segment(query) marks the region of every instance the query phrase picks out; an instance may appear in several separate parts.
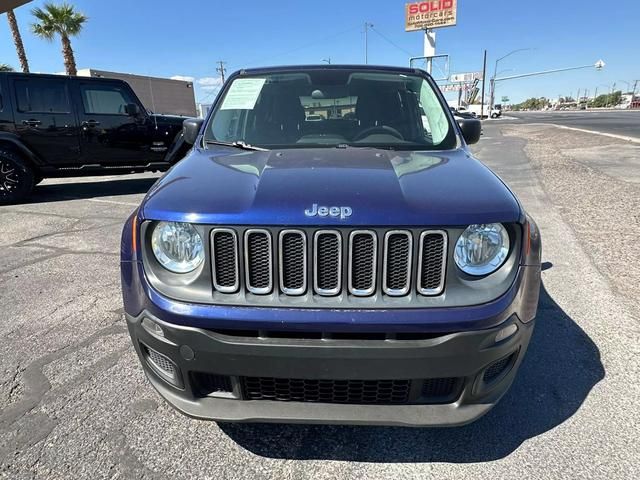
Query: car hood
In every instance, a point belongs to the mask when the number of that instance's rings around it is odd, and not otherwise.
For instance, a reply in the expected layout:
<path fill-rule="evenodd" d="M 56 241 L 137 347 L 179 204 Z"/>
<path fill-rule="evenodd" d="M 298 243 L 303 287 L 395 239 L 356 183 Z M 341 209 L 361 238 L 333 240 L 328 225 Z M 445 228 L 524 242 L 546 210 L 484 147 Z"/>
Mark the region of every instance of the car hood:
<path fill-rule="evenodd" d="M 465 150 L 412 152 L 383 150 L 371 148 L 327 148 L 248 151 L 221 147 L 208 150 L 193 149 L 190 154 L 177 164 L 152 187 L 142 204 L 142 216 L 147 219 L 233 225 L 291 225 L 446 226 L 519 221 L 522 214 L 516 198 L 497 176 Z M 351 216 L 307 216 L 304 211 L 314 206 L 349 207 Z"/>

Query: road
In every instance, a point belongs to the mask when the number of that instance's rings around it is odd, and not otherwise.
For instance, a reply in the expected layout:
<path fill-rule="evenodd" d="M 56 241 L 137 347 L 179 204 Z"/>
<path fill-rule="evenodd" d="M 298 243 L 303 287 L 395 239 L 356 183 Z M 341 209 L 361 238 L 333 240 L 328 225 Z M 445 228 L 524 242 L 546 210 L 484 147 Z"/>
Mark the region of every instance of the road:
<path fill-rule="evenodd" d="M 415 479 L 550 478 L 632 479 L 640 476 L 640 327 L 640 275 L 636 240 L 640 234 L 640 149 L 621 140 L 540 125 L 488 121 L 475 153 L 507 181 L 539 224 L 543 238 L 543 285 L 536 328 L 528 353 L 512 389 L 494 410 L 474 424 L 455 429 L 424 429 L 287 425 L 222 425 L 185 418 L 163 402 L 144 378 L 126 331 L 120 295 L 118 258 L 121 225 L 154 181 L 154 175 L 44 181 L 29 204 L 0 207 L 0 449 L 0 477 L 13 480 L 42 479 L 194 479 L 411 478 Z M 610 163 L 611 157 L 628 159 L 622 167 Z"/>
<path fill-rule="evenodd" d="M 640 138 L 640 110 L 628 111 L 622 110 L 618 111 L 612 110 L 606 110 L 604 111 L 560 111 L 538 112 L 505 112 L 506 116 L 515 118 L 520 123 L 551 123 L 571 127 L 597 131 L 613 134 Z"/>

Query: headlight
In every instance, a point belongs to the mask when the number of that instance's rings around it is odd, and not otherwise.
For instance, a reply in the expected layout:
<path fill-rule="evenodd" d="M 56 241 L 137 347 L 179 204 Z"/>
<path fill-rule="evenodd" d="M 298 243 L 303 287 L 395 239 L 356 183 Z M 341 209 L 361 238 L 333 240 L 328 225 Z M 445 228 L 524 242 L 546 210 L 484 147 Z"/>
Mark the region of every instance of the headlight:
<path fill-rule="evenodd" d="M 152 234 L 151 243 L 152 249 L 155 256 L 159 263 L 165 268 L 175 273 L 187 273 L 196 269 L 204 260 L 204 251 L 202 239 L 194 227 L 188 223 L 172 222 L 159 222 L 155 227 Z"/>
<path fill-rule="evenodd" d="M 495 223 L 493 224 L 476 224 L 468 226 L 457 241 L 455 246 L 454 257 L 457 266 L 464 272 L 470 275 L 478 276 L 490 274 L 499 268 L 507 257 L 509 250 L 509 236 L 505 228 L 501 224 Z"/>

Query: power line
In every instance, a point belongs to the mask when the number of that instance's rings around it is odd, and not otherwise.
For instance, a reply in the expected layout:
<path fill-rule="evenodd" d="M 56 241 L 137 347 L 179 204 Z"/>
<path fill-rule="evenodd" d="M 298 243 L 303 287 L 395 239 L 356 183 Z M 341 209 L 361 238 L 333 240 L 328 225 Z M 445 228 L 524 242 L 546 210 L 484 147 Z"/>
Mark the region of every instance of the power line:
<path fill-rule="evenodd" d="M 307 49 L 309 47 L 343 35 L 355 31 L 361 27 L 351 27 L 351 28 L 329 35 L 320 38 L 316 40 L 295 48 L 275 55 L 271 57 L 257 59 L 241 64 L 233 64 L 229 67 L 223 67 L 227 62 L 215 62 L 224 64 L 216 68 L 216 71 L 220 73 L 224 83 L 224 73 L 220 72 L 220 68 L 223 68 L 225 72 L 229 68 L 245 68 L 257 63 L 263 63 L 279 57 L 285 56 L 300 51 Z M 202 103 L 219 92 L 214 90 L 203 97 L 200 101 Z"/>
<path fill-rule="evenodd" d="M 373 31 L 390 44 L 399 50 L 410 56 L 413 56 L 413 54 L 407 50 L 402 47 L 398 45 L 386 36 L 383 34 L 371 24 L 369 24 L 369 26 Z"/>
<path fill-rule="evenodd" d="M 239 64 L 234 64 L 230 66 L 234 68 L 238 67 L 243 68 L 259 63 L 263 64 L 274 59 L 304 50 L 310 47 L 345 34 L 350 33 L 360 28 L 359 25 L 342 31 L 319 38 L 318 39 L 295 48 L 266 58 L 262 57 L 261 58 Z"/>

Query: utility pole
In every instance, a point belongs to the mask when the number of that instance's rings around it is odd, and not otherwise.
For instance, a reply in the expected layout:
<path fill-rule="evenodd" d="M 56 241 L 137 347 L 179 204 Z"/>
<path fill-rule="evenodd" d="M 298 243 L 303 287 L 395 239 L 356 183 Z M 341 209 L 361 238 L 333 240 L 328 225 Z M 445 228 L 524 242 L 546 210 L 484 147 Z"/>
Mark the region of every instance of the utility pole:
<path fill-rule="evenodd" d="M 365 49 L 365 64 L 368 64 L 368 29 L 369 27 L 373 27 L 373 24 L 369 23 L 370 22 L 365 22 L 364 25 Z"/>
<path fill-rule="evenodd" d="M 484 52 L 483 61 L 482 79 L 481 98 L 481 104 L 480 119 L 482 120 L 484 113 L 484 100 L 485 88 L 486 66 L 487 52 L 485 48 Z"/>
<path fill-rule="evenodd" d="M 638 82 L 638 80 L 635 80 L 632 92 L 632 97 L 631 99 L 632 105 L 635 100 L 635 94 Z"/>
<path fill-rule="evenodd" d="M 226 65 L 227 62 L 221 61 L 217 61 L 219 62 L 215 62 L 219 65 L 216 69 L 217 72 L 220 73 L 222 83 L 224 84 L 225 80 L 225 76 L 226 68 L 224 65 Z"/>

